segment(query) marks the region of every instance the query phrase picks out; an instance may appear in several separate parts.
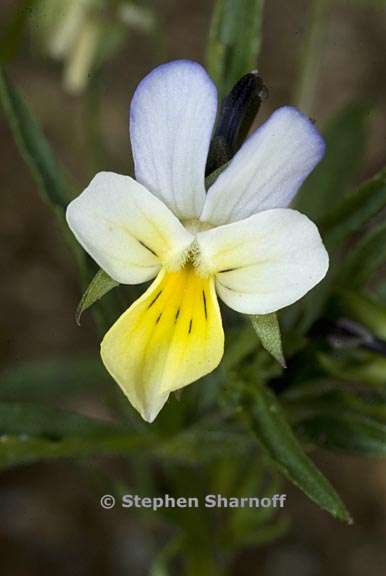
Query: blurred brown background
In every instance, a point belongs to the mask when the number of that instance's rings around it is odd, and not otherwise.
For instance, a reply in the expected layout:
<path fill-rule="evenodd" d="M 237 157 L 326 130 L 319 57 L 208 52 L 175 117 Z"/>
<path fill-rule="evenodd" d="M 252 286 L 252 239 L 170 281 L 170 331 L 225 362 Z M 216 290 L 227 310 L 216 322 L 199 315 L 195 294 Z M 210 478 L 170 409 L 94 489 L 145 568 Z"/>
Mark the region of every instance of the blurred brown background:
<path fill-rule="evenodd" d="M 149 559 L 168 534 L 155 523 L 152 541 L 129 512 L 100 510 L 95 493 L 90 493 L 86 466 L 62 463 L 33 465 L 2 473 L 0 479 L 0 573 L 14 576 L 71 575 L 146 575 Z M 74 322 L 74 311 L 80 296 L 76 270 L 47 207 L 42 204 L 30 175 L 19 155 L 6 124 L 0 115 L 1 150 L 0 243 L 1 284 L 0 361 L 3 367 L 21 361 L 82 352 L 98 353 L 98 341 L 90 318 L 79 329 Z M 293 518 L 292 529 L 288 536 L 266 548 L 254 549 L 238 558 L 234 568 L 234 575 L 295 576 L 380 576 L 386 573 L 386 462 L 337 457 L 320 453 L 316 459 L 344 499 L 357 522 L 351 527 L 342 526 L 320 511 L 295 489 L 288 488 L 288 508 Z M 321 58 L 321 73 L 318 81 L 313 116 L 320 126 L 345 103 L 358 99 L 377 103 L 369 120 L 371 135 L 363 177 L 371 175 L 385 161 L 386 95 L 385 53 L 386 49 L 386 8 L 383 2 L 337 2 L 331 2 L 327 39 Z M 148 35 L 131 32 L 122 52 L 104 67 L 102 75 L 102 113 L 103 139 L 107 151 L 106 170 L 129 171 L 129 151 L 127 117 L 128 105 L 135 85 L 150 69 L 165 59 L 188 58 L 205 62 L 205 47 L 213 2 L 201 0 L 159 0 L 153 3 L 164 32 L 163 54 L 159 54 Z M 83 187 L 94 174 L 84 127 L 84 100 L 67 94 L 62 90 L 60 66 L 41 56 L 27 36 L 10 68 L 11 76 L 25 94 L 60 160 Z M 307 30 L 309 1 L 301 0 L 288 2 L 266 1 L 262 50 L 258 65 L 270 91 L 270 99 L 262 106 L 261 119 L 280 104 L 294 103 L 294 91 L 299 72 L 301 51 Z M 0 25 L 6 24 L 15 0 L 1 0 Z"/>

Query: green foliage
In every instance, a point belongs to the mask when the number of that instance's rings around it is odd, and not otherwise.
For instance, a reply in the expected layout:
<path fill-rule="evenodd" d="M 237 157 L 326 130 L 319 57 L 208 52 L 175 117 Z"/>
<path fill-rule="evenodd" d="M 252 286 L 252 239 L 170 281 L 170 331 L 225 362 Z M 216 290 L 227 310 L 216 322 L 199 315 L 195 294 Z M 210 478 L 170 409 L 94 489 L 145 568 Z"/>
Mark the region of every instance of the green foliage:
<path fill-rule="evenodd" d="M 29 167 L 38 187 L 41 197 L 49 206 L 57 218 L 61 231 L 75 258 L 79 267 L 82 284 L 88 283 L 90 275 L 95 269 L 94 265 L 87 259 L 85 253 L 68 229 L 65 219 L 65 212 L 67 204 L 74 194 L 73 186 L 69 184 L 69 180 L 64 172 L 60 167 L 43 133 L 34 117 L 32 112 L 17 89 L 13 86 L 4 70 L 0 69 L 0 100 L 7 120 L 21 155 Z M 102 331 L 111 324 L 109 318 L 113 309 L 121 308 L 117 299 L 104 300 L 102 305 L 95 311 L 95 318 Z M 102 279 L 107 293 L 107 284 L 106 275 L 101 272 L 90 288 L 91 292 L 84 296 L 86 300 L 82 305 L 92 301 L 93 296 L 97 300 L 96 294 L 102 291 Z"/>
<path fill-rule="evenodd" d="M 38 437 L 43 437 L 55 440 L 69 436 L 80 437 L 89 437 L 110 435 L 117 432 L 122 432 L 118 426 L 109 423 L 48 407 L 38 406 L 34 404 L 9 402 L 4 402 L 0 404 L 0 434 L 5 434 L 13 436 L 18 436 L 22 435 Z"/>
<path fill-rule="evenodd" d="M 372 395 L 359 397 L 350 392 L 341 390 L 332 390 L 320 398 L 313 399 L 309 402 L 294 406 L 294 415 L 298 414 L 296 429 L 307 440 L 331 450 L 367 456 L 384 456 L 386 452 L 386 427 L 385 423 L 386 405 L 384 398 Z"/>
<path fill-rule="evenodd" d="M 84 252 L 69 232 L 65 222 L 65 208 L 70 197 L 70 190 L 67 179 L 58 164 L 42 131 L 34 118 L 32 113 L 21 94 L 12 84 L 4 70 L 0 69 L 0 101 L 5 115 L 21 155 L 28 166 L 38 186 L 41 196 L 54 212 L 63 233 L 74 254 L 83 274 L 85 265 Z"/>
<path fill-rule="evenodd" d="M 362 104 L 349 104 L 340 111 L 329 123 L 323 134 L 326 145 L 325 157 L 308 178 L 295 200 L 295 207 L 306 214 L 313 220 L 318 222 L 333 210 L 337 203 L 345 197 L 355 183 L 362 161 L 366 144 L 367 124 L 369 113 L 369 107 Z"/>
<path fill-rule="evenodd" d="M 358 231 L 373 218 L 381 213 L 386 206 L 386 171 L 382 170 L 372 178 L 360 186 L 356 191 L 349 194 L 338 203 L 335 208 L 328 213 L 321 221 L 321 226 L 322 234 L 328 248 L 333 250 L 341 246 L 341 243 L 349 238 L 351 234 Z"/>
<path fill-rule="evenodd" d="M 209 37 L 207 56 L 209 72 L 216 83 L 222 96 L 227 93 L 243 75 L 257 68 L 257 58 L 261 42 L 261 32 L 263 5 L 263 0 L 246 0 L 242 2 L 235 2 L 231 0 L 216 0 Z"/>
<path fill-rule="evenodd" d="M 340 314 L 360 323 L 370 329 L 373 334 L 378 337 L 386 340 L 386 310 L 384 305 L 376 300 L 362 293 L 355 292 L 346 289 L 337 293 L 333 302 L 335 314 Z M 351 284 L 351 277 L 347 276 L 347 285 Z M 362 266 L 366 267 L 366 261 L 364 261 Z M 382 254 L 382 249 L 377 251 Z"/>
<path fill-rule="evenodd" d="M 265 387 L 261 385 L 248 390 L 245 400 L 246 404 L 245 408 L 251 426 L 264 449 L 271 459 L 274 465 L 316 503 L 335 517 L 346 522 L 351 522 L 350 515 L 338 495 L 327 480 L 313 463 L 306 455 L 287 422 L 281 407 L 274 395 Z"/>
<path fill-rule="evenodd" d="M 0 70 L 0 96 L 3 109 L 21 154 L 31 170 L 38 184 L 42 197 L 61 219 L 69 198 L 64 176 L 48 144 L 46 139 L 23 98 L 17 89 L 13 86 L 4 70 Z"/>
<path fill-rule="evenodd" d="M 383 221 L 374 225 L 365 233 L 357 244 L 353 248 L 351 252 L 345 260 L 339 272 L 337 281 L 344 285 L 348 285 L 353 289 L 359 289 L 367 284 L 386 262 L 386 257 L 382 247 L 386 246 L 386 223 Z"/>
<path fill-rule="evenodd" d="M 0 404 L 0 467 L 4 468 L 18 464 L 50 459 L 55 458 L 82 457 L 99 454 L 117 454 L 122 453 L 129 454 L 140 444 L 143 448 L 144 440 L 140 439 L 128 430 L 120 426 L 48 407 L 44 407 L 33 404 L 7 402 Z"/>
<path fill-rule="evenodd" d="M 301 424 L 300 431 L 307 436 L 308 439 L 325 448 L 348 453 L 370 456 L 386 456 L 386 425 L 380 423 L 360 414 L 338 411 L 335 412 L 330 409 L 326 413 L 317 415 L 307 420 Z"/>
<path fill-rule="evenodd" d="M 107 273 L 102 270 L 99 270 L 92 280 L 84 293 L 78 306 L 76 314 L 76 320 L 79 326 L 80 324 L 80 320 L 83 313 L 86 310 L 99 300 L 115 287 L 119 285 L 119 283 L 111 278 Z"/>
<path fill-rule="evenodd" d="M 385 389 L 386 381 L 386 358 L 381 356 L 377 356 L 372 353 L 361 350 L 354 349 L 335 353 L 336 354 L 319 353 L 318 358 L 320 364 L 326 373 L 338 380 L 345 382 L 359 382 L 363 385 L 368 385 Z"/>
<path fill-rule="evenodd" d="M 12 14 L 8 25 L 2 27 L 2 32 L 0 36 L 0 62 L 3 63 L 7 62 L 12 59 L 16 52 L 22 35 L 31 12 L 34 7 L 38 4 L 40 0 L 19 0 L 18 5 Z"/>
<path fill-rule="evenodd" d="M 295 100 L 300 110 L 304 113 L 310 115 L 312 114 L 313 106 L 320 68 L 323 49 L 326 43 L 329 12 L 329 4 L 328 0 L 313 0 L 307 3 L 307 16 L 306 37 L 301 52 L 299 79 L 295 88 Z"/>
<path fill-rule="evenodd" d="M 217 461 L 226 454 L 233 456 L 240 455 L 250 450 L 253 441 L 236 429 L 220 430 L 217 424 L 204 421 L 175 435 L 156 436 L 150 427 L 146 427 L 141 433 L 131 427 L 128 423 L 104 421 L 51 407 L 32 403 L 10 402 L 0 402 L 0 467 L 4 468 L 24 463 L 62 458 L 84 458 L 92 456 L 111 456 L 115 455 L 128 456 L 135 454 L 145 455 L 149 458 L 167 462 L 182 463 L 189 466 Z"/>
<path fill-rule="evenodd" d="M 108 381 L 108 376 L 101 363 L 94 355 L 90 356 L 50 357 L 33 361 L 20 362 L 0 371 L 0 399 L 10 401 L 35 401 L 40 402 L 48 400 L 56 400 L 93 390 L 101 389 L 101 384 Z"/>
<path fill-rule="evenodd" d="M 175 538 L 170 540 L 164 548 L 158 553 L 151 566 L 149 572 L 149 576 L 169 576 L 169 564 L 174 558 L 181 550 L 183 543 L 181 536 L 180 535 Z"/>

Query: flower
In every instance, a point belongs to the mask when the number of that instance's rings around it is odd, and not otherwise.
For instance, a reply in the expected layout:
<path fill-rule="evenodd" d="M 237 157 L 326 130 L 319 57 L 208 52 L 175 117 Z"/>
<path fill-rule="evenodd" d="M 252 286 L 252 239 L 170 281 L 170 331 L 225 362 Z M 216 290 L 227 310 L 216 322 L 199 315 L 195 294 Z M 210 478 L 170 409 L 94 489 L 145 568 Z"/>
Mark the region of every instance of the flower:
<path fill-rule="evenodd" d="M 132 100 L 130 114 L 130 131 L 136 179 L 108 172 L 98 173 L 82 194 L 71 202 L 67 210 L 67 222 L 82 246 L 113 279 L 124 284 L 137 284 L 156 278 L 142 296 L 128 308 L 105 335 L 101 345 L 102 360 L 131 403 L 148 423 L 154 420 L 172 392 L 189 384 L 215 369 L 223 357 L 224 337 L 217 295 L 231 308 L 243 314 L 266 314 L 274 312 L 298 300 L 324 277 L 328 268 L 328 256 L 316 227 L 306 216 L 287 208 L 304 180 L 324 155 L 324 143 L 314 125 L 294 107 L 281 107 L 248 138 L 206 193 L 204 175 L 207 156 L 217 108 L 216 88 L 205 70 L 197 63 L 181 60 L 159 66 L 140 82 Z"/>

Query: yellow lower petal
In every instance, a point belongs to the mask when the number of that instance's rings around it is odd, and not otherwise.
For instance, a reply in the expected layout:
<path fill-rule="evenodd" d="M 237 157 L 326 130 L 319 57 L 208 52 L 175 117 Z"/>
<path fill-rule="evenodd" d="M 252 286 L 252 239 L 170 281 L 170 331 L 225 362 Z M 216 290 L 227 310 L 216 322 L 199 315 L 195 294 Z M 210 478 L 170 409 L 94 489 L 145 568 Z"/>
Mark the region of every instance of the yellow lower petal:
<path fill-rule="evenodd" d="M 144 294 L 121 316 L 107 333 L 101 343 L 101 357 L 107 369 L 120 386 L 132 404 L 146 421 L 153 421 L 166 401 L 170 392 L 185 386 L 210 372 L 217 367 L 223 355 L 224 337 L 219 307 L 215 291 L 213 278 L 204 278 L 197 275 L 193 267 L 189 264 L 177 272 L 161 271 L 156 279 Z"/>

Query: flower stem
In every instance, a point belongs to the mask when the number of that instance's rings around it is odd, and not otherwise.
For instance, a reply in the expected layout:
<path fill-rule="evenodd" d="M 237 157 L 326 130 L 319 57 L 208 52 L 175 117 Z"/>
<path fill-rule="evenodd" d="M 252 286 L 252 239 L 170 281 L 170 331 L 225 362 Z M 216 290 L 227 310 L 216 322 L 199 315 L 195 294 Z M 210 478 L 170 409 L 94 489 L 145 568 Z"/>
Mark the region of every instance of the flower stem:
<path fill-rule="evenodd" d="M 314 0 L 310 7 L 308 30 L 303 51 L 299 81 L 296 89 L 295 100 L 299 108 L 306 114 L 311 115 L 313 107 L 315 93 L 317 86 L 319 74 L 327 32 L 328 16 L 329 0 Z"/>
<path fill-rule="evenodd" d="M 196 576 L 200 574 L 214 576 L 225 576 L 226 572 L 223 567 L 220 567 L 219 565 L 211 554 L 209 550 L 197 549 L 192 549 L 192 548 L 184 553 L 185 567 L 184 576 Z"/>

